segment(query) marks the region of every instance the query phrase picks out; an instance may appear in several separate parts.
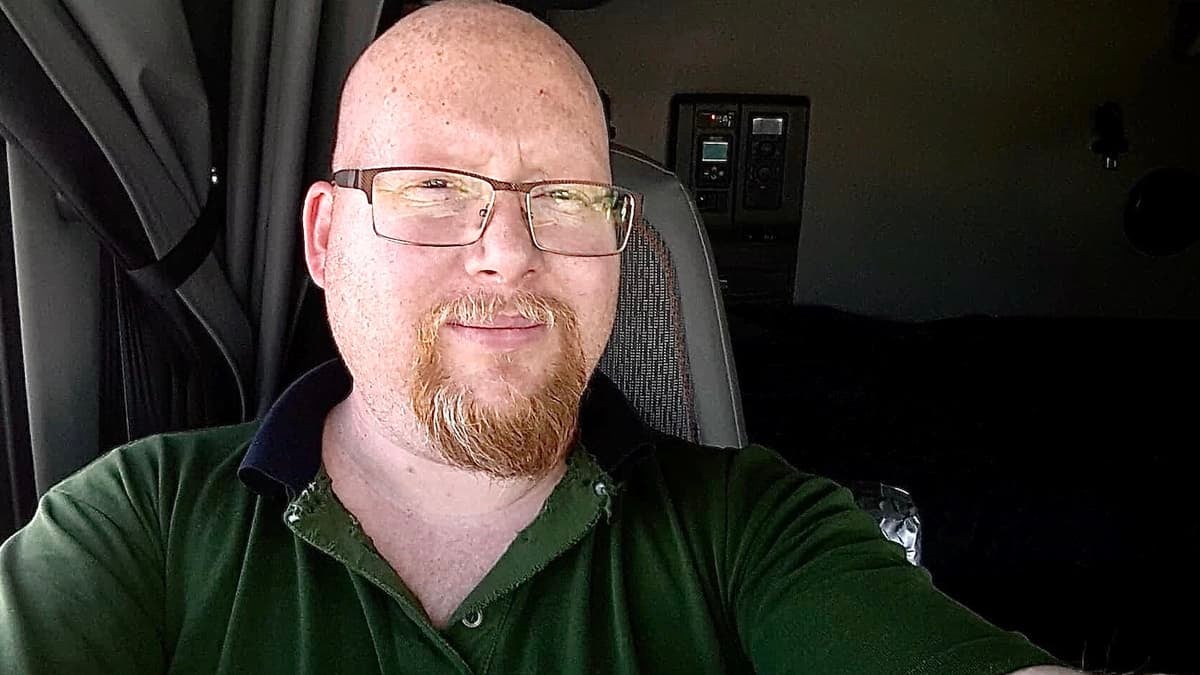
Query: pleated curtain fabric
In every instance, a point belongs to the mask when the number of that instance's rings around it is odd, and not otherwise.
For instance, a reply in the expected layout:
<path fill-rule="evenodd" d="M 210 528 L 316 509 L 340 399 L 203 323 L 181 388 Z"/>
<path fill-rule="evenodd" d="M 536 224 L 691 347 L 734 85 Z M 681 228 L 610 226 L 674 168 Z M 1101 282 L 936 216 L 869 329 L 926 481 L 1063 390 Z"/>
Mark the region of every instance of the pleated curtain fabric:
<path fill-rule="evenodd" d="M 156 432 L 252 418 L 278 394 L 290 327 L 305 289 L 298 247 L 300 202 L 306 182 L 327 176 L 338 91 L 351 65 L 376 32 L 382 1 L 241 0 L 212 3 L 195 0 L 0 0 L 0 45 L 6 64 L 0 76 L 0 131 L 14 151 L 24 189 L 11 210 L 19 250 L 15 275 L 32 279 L 63 263 L 51 253 L 69 244 L 79 249 L 75 269 L 63 269 L 52 289 L 31 290 L 22 305 L 22 326 L 34 339 L 24 341 L 24 370 L 29 375 L 31 445 L 39 493 L 115 443 Z M 50 290 L 64 296 L 74 289 L 75 317 L 62 316 L 62 307 L 44 306 Z M 215 248 L 195 233 L 206 218 L 215 219 Z M 174 265 L 180 251 L 200 242 L 202 252 L 190 264 Z M 61 373 L 62 352 L 77 346 L 69 371 Z M 30 67 L 17 69 L 11 57 Z"/>
<path fill-rule="evenodd" d="M 224 255 L 230 283 L 258 338 L 253 380 L 257 385 L 251 411 L 263 413 L 283 387 L 285 353 L 307 281 L 299 247 L 301 198 L 309 182 L 330 178 L 330 158 L 339 92 L 350 67 L 376 34 L 383 0 L 240 0 L 233 5 L 230 75 L 229 157 L 227 169 L 228 213 Z"/>

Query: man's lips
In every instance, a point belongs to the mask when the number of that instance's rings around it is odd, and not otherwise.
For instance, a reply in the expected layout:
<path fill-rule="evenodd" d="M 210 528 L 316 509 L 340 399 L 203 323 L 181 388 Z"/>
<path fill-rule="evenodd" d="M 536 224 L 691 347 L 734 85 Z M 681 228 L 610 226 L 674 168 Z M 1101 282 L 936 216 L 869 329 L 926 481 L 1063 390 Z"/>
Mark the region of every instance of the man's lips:
<path fill-rule="evenodd" d="M 522 316 L 509 316 L 499 315 L 490 320 L 485 321 L 465 323 L 457 322 L 450 322 L 449 325 L 475 329 L 525 329 L 534 328 L 545 325 Z"/>
<path fill-rule="evenodd" d="M 547 325 L 521 317 L 496 317 L 489 321 L 476 324 L 447 323 L 445 327 L 454 335 L 491 349 L 510 350 L 529 345 L 541 339 L 547 331 Z"/>

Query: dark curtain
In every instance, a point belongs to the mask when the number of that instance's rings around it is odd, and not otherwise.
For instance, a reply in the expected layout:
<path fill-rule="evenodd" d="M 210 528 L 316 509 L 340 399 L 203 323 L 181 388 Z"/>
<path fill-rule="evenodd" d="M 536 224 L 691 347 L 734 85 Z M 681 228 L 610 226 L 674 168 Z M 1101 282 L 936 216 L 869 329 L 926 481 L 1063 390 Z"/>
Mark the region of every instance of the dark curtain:
<path fill-rule="evenodd" d="M 328 177 L 338 94 L 349 67 L 374 36 L 380 14 L 381 0 L 322 2 L 318 0 L 238 1 L 233 6 L 230 83 L 227 235 L 224 249 L 228 278 L 259 339 L 253 379 L 257 386 L 252 409 L 262 413 L 280 391 L 287 347 L 307 275 L 300 261 L 299 237 L 301 197 L 309 182 Z"/>
<path fill-rule="evenodd" d="M 303 267 L 299 263 L 299 209 L 305 183 L 327 174 L 337 93 L 353 60 L 374 35 L 381 3 L 375 1 L 249 0 L 203 3 L 193 0 L 120 0 L 99 4 L 75 0 L 0 0 L 0 131 L 9 144 L 14 199 L 11 210 L 24 358 L 32 461 L 39 493 L 115 443 L 160 431 L 246 419 L 263 409 L 279 391 L 290 330 L 303 293 Z M 8 474 L 28 474 L 28 469 L 7 456 Z"/>
<path fill-rule="evenodd" d="M 126 36 L 114 40 L 107 53 L 96 49 L 80 31 L 96 18 L 79 14 L 80 23 L 59 4 L 3 5 L 8 18 L 0 32 L 5 68 L 0 87 L 0 129 L 8 141 L 14 247 L 34 475 L 40 492 L 113 444 L 138 434 L 184 427 L 242 413 L 241 396 L 227 387 L 239 374 L 211 337 L 236 331 L 236 323 L 217 332 L 206 328 L 225 313 L 211 299 L 220 293 L 187 295 L 174 277 L 211 277 L 220 270 L 210 263 L 188 276 L 159 262 L 179 263 L 179 252 L 197 248 L 194 234 L 208 182 L 198 182 L 204 194 L 193 189 L 171 147 L 188 144 L 189 123 L 179 114 L 151 124 L 162 101 L 196 102 L 164 82 L 186 77 L 172 72 L 172 61 L 161 53 L 152 55 L 164 68 L 156 72 L 129 52 Z M 163 345 L 188 344 L 176 361 L 159 358 Z M 149 300 L 155 307 L 138 312 L 135 321 L 121 320 L 133 304 Z M 123 77 L 107 68 L 105 58 L 138 71 Z M 181 408 L 173 402 L 180 391 L 195 397 Z M 112 267 L 118 267 L 124 283 L 111 282 Z M 122 78 L 136 95 L 125 95 Z M 168 241 L 173 229 L 181 236 Z"/>
<path fill-rule="evenodd" d="M 17 305 L 15 266 L 13 258 L 12 220 L 8 194 L 7 145 L 0 141 L 0 541 L 5 538 L 33 514 L 36 492 L 33 479 L 32 457 L 30 445 L 19 320 Z"/>

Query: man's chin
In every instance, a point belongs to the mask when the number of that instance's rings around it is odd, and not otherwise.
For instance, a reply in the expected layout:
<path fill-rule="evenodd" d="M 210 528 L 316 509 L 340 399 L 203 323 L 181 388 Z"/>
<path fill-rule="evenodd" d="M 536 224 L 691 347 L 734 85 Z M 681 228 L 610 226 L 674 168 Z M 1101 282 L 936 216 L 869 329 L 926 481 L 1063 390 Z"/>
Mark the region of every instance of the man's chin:
<path fill-rule="evenodd" d="M 549 371 L 536 382 L 521 382 L 492 373 L 485 377 L 477 373 L 466 379 L 444 372 L 439 384 L 419 390 L 421 395 L 414 399 L 414 410 L 426 428 L 434 445 L 450 465 L 484 473 L 500 479 L 529 478 L 545 475 L 561 458 L 574 432 L 582 383 L 578 376 L 554 375 Z"/>
<path fill-rule="evenodd" d="M 478 383 L 510 384 L 520 389 L 530 383 L 544 381 L 563 356 L 559 341 L 546 339 L 530 344 L 510 346 L 503 349 L 497 349 L 457 340 L 447 340 L 437 345 L 437 360 L 445 373 L 460 383 L 471 385 Z"/>
<path fill-rule="evenodd" d="M 545 389 L 550 374 L 534 372 L 524 368 L 516 368 L 509 364 L 502 364 L 487 368 L 473 368 L 449 375 L 447 384 L 453 389 L 467 392 L 477 406 L 498 413 L 503 413 L 521 409 L 526 406 L 529 399 Z"/>

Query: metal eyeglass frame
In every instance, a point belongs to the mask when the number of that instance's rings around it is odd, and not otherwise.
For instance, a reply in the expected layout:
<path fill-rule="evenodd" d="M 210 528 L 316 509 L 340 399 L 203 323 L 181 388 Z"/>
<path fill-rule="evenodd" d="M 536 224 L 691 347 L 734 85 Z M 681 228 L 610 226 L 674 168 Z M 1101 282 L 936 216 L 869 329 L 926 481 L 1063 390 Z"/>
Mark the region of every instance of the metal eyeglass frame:
<path fill-rule="evenodd" d="M 524 194 L 524 212 L 532 243 L 539 250 L 560 255 L 576 257 L 606 257 L 620 254 L 624 251 L 633 227 L 642 217 L 643 194 L 623 188 L 618 188 L 629 194 L 633 200 L 634 206 L 626 231 L 616 251 L 602 254 L 582 254 L 565 252 L 541 246 L 534 232 L 531 190 L 542 185 L 571 184 L 589 185 L 599 187 L 619 187 L 607 183 L 583 180 L 569 180 L 561 179 L 513 183 L 466 171 L 441 167 L 419 166 L 396 166 L 359 169 L 344 169 L 333 172 L 331 183 L 339 187 L 357 189 L 365 193 L 368 202 L 372 207 L 372 228 L 377 236 L 386 240 L 407 245 L 443 248 L 468 246 L 478 242 L 482 237 L 493 215 L 496 191 L 512 191 Z M 380 233 L 375 224 L 373 206 L 373 181 L 378 174 L 398 170 L 414 170 L 433 171 L 469 177 L 485 181 L 494 189 L 483 214 L 477 236 L 472 241 L 452 244 L 432 244 L 420 243 L 387 236 Z"/>

